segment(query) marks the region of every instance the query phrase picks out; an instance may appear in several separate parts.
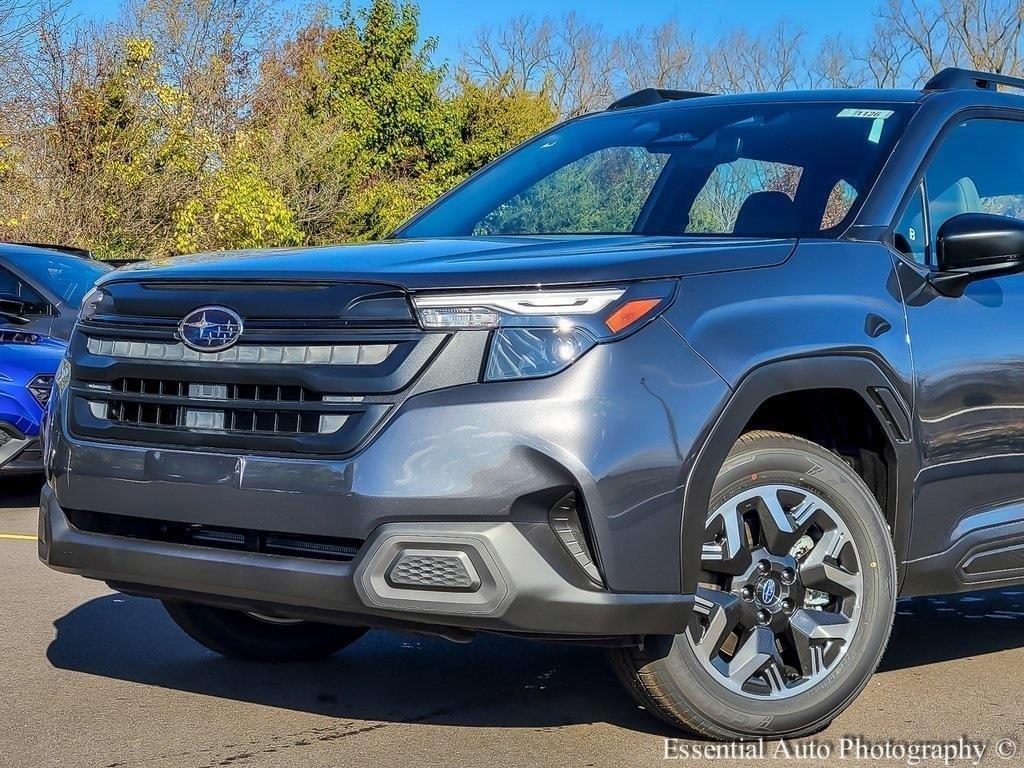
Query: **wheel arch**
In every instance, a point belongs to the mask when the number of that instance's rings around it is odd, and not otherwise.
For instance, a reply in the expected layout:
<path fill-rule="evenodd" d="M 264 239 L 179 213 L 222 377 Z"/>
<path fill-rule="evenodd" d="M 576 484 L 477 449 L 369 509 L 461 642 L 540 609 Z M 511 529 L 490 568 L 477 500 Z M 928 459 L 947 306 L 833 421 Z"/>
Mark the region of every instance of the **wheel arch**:
<path fill-rule="evenodd" d="M 768 362 L 755 368 L 742 378 L 718 416 L 705 431 L 699 452 L 686 478 L 681 531 L 683 592 L 691 593 L 696 589 L 700 568 L 700 548 L 713 484 L 721 466 L 736 440 L 748 429 L 760 427 L 756 417 L 776 398 L 799 398 L 800 394 L 833 391 L 845 398 L 855 398 L 873 418 L 884 439 L 888 454 L 887 503 L 882 505 L 891 526 L 901 584 L 911 531 L 911 500 L 916 461 L 910 408 L 901 393 L 906 389 L 897 385 L 900 379 L 881 361 L 865 355 L 849 354 L 826 354 Z"/>

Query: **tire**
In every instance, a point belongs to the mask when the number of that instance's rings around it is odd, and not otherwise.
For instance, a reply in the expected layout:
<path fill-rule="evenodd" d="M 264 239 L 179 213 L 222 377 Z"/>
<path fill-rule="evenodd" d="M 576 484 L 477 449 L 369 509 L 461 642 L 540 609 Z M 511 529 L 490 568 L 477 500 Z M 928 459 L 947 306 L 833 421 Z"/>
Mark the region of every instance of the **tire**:
<path fill-rule="evenodd" d="M 323 659 L 357 641 L 368 630 L 360 627 L 350 627 L 301 621 L 282 620 L 190 602 L 164 601 L 164 606 L 171 618 L 190 637 L 207 648 L 221 655 L 242 660 L 266 662 L 311 661 Z"/>
<path fill-rule="evenodd" d="M 859 695 L 876 669 L 888 642 L 895 613 L 896 567 L 890 533 L 878 503 L 863 481 L 841 458 L 815 444 L 790 435 L 761 431 L 744 434 L 732 448 L 715 482 L 702 555 L 702 577 L 689 629 L 678 636 L 647 638 L 642 649 L 611 650 L 613 668 L 642 705 L 667 722 L 699 736 L 723 740 L 802 737 L 821 731 Z M 730 519 L 739 519 L 739 535 L 725 524 Z M 773 516 L 771 498 L 779 501 Z"/>

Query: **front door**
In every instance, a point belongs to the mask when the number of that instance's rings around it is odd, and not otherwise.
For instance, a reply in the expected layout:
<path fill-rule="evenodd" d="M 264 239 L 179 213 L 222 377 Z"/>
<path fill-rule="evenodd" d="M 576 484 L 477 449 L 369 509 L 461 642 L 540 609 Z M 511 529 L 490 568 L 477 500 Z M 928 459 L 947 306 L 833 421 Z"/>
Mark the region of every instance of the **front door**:
<path fill-rule="evenodd" d="M 970 284 L 962 297 L 942 297 L 920 282 L 903 280 L 916 377 L 915 392 L 916 431 L 923 461 L 916 483 L 911 561 L 949 550 L 955 542 L 994 524 L 1024 523 L 1024 274 L 982 279 Z M 947 129 L 926 167 L 923 182 L 897 228 L 896 241 L 909 258 L 933 266 L 936 237 L 943 222 L 960 213 L 984 212 L 1024 218 L 1024 121 L 981 117 L 961 121 Z M 963 564 L 959 550 L 953 559 Z"/>

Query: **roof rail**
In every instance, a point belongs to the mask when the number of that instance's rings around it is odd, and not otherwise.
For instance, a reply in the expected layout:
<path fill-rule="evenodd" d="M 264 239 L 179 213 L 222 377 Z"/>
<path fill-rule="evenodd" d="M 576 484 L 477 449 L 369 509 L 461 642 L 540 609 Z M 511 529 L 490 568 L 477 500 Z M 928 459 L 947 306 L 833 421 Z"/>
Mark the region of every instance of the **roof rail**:
<path fill-rule="evenodd" d="M 995 91 L 1001 85 L 1024 90 L 1024 79 L 1001 74 L 984 72 L 951 67 L 942 70 L 933 76 L 925 85 L 923 90 L 930 91 L 961 89 L 981 89 Z"/>
<path fill-rule="evenodd" d="M 677 90 L 653 88 L 646 88 L 621 98 L 609 105 L 607 112 L 653 105 L 667 102 L 715 95 L 710 93 L 694 91 Z"/>

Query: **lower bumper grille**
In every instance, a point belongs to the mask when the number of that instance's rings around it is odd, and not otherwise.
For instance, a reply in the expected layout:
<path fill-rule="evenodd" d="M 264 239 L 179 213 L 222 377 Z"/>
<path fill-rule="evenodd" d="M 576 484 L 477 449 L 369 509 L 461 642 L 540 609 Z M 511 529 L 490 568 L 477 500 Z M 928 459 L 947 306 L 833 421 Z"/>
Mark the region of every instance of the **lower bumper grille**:
<path fill-rule="evenodd" d="M 76 510 L 64 510 L 69 523 L 77 529 L 86 532 L 159 542 L 287 556 L 347 562 L 354 558 L 363 544 L 362 540 L 346 538 L 314 536 L 187 523 Z"/>

